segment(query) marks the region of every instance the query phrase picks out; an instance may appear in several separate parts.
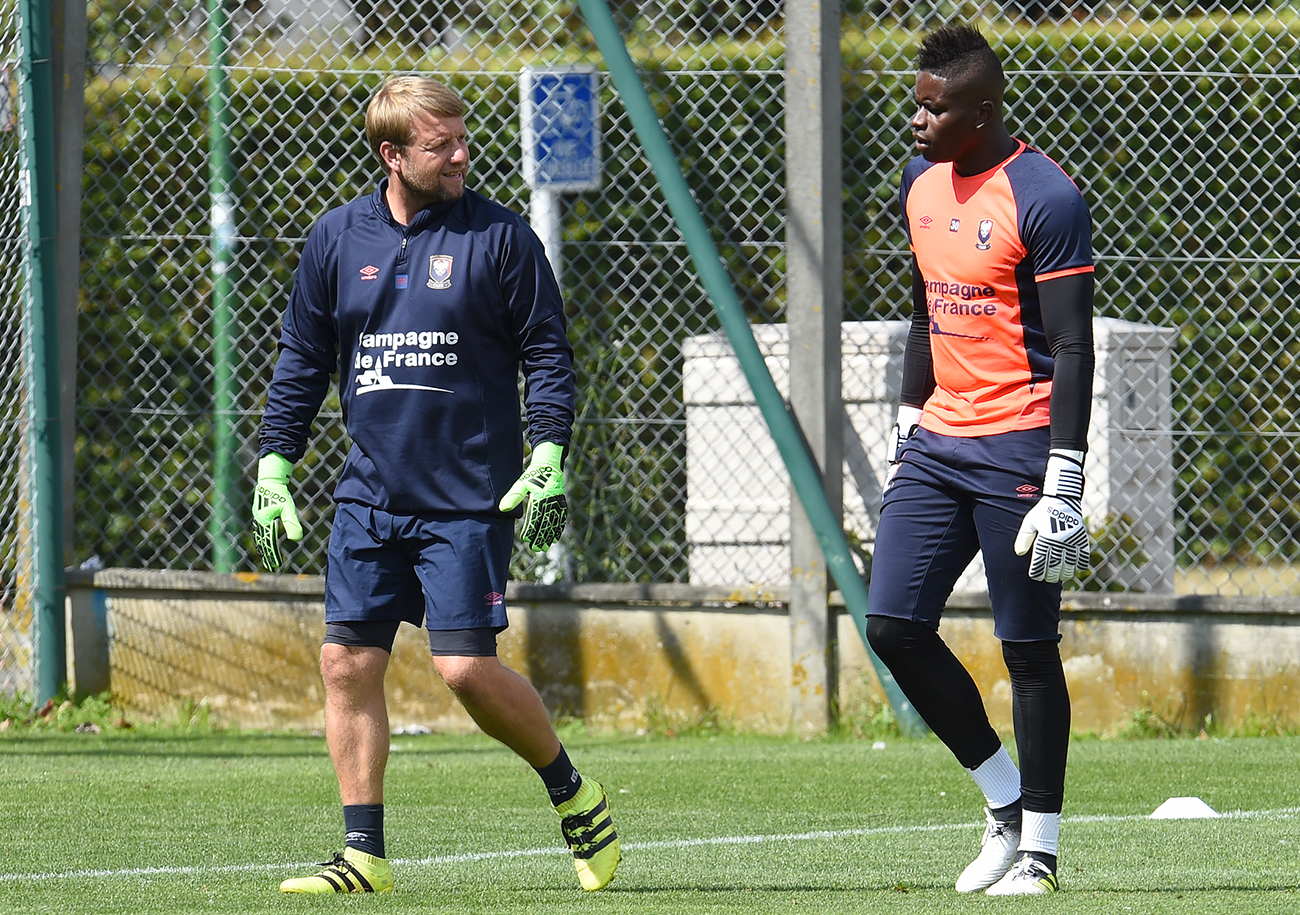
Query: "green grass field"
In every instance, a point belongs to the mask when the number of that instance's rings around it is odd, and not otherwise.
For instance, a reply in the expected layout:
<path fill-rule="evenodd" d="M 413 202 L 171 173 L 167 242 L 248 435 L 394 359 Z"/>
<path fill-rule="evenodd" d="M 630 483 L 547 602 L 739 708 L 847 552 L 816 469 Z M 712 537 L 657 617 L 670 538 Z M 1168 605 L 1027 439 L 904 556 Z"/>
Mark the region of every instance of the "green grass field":
<path fill-rule="evenodd" d="M 936 740 L 895 740 L 876 750 L 871 742 L 833 738 L 807 742 L 734 736 L 650 737 L 588 736 L 575 730 L 564 737 L 577 764 L 608 787 L 625 852 L 617 880 L 602 894 L 582 894 L 535 775 L 502 748 L 478 736 L 395 737 L 387 788 L 388 849 L 398 884 L 392 896 L 290 897 L 277 893 L 278 881 L 330 856 L 342 837 L 336 790 L 322 739 L 302 736 L 23 733 L 0 736 L 0 806 L 7 837 L 0 845 L 0 913 L 163 913 L 370 912 L 597 913 L 801 912 L 1123 912 L 1292 913 L 1300 911 L 1300 738 L 1078 741 L 1072 747 L 1061 863 L 1062 892 L 1051 898 L 1003 899 L 955 894 L 951 882 L 975 851 L 982 827 L 981 800 L 968 778 Z M 1147 815 L 1172 796 L 1198 796 L 1224 815 L 1218 819 L 1152 820 Z"/>

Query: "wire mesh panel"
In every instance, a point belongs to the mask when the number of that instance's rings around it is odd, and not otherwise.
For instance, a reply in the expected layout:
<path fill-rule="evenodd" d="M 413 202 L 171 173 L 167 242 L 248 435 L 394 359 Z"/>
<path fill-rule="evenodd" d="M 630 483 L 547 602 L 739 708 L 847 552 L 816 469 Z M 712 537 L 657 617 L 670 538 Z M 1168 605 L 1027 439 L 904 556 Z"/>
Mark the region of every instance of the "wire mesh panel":
<path fill-rule="evenodd" d="M 927 29 L 960 15 L 980 25 L 1003 54 L 1009 79 L 1008 118 L 1016 134 L 1060 161 L 1093 206 L 1100 315 L 1107 320 L 1097 385 L 1091 481 L 1098 567 L 1084 587 L 1236 593 L 1283 592 L 1291 585 L 1300 498 L 1293 416 L 1300 374 L 1290 320 L 1295 314 L 1298 12 L 1292 2 L 843 2 L 844 317 L 858 328 L 908 317 L 908 253 L 896 211 L 898 175 L 911 150 L 907 132 L 916 41 Z M 199 569 L 212 567 L 214 504 L 246 517 L 256 456 L 256 431 L 298 253 L 312 223 L 328 209 L 372 190 L 380 175 L 363 138 L 364 104 L 387 74 L 416 71 L 443 77 L 469 100 L 473 187 L 524 213 L 531 202 L 521 166 L 519 71 L 527 65 L 603 64 L 574 2 L 479 0 L 454 5 L 395 0 L 227 2 L 225 35 L 215 35 L 208 4 L 113 0 L 91 3 L 77 421 L 75 554 L 114 565 Z M 599 189 L 561 197 L 562 280 L 579 369 L 579 416 L 567 472 L 573 520 L 560 545 L 541 557 L 517 550 L 516 575 L 550 581 L 692 581 L 692 552 L 713 541 L 774 556 L 741 578 L 780 579 L 781 525 L 764 522 L 762 537 L 727 528 L 726 513 L 691 513 L 729 499 L 787 502 L 785 478 L 769 472 L 765 491 L 737 494 L 734 468 L 715 460 L 702 477 L 689 472 L 687 353 L 719 328 L 617 95 L 601 76 L 603 180 Z M 783 21 L 777 0 L 615 2 L 613 11 L 753 324 L 780 325 L 786 320 Z M 211 183 L 214 48 L 224 43 L 234 229 L 231 364 L 217 366 L 214 324 Z M 293 481 L 308 536 L 288 554 L 291 571 L 321 571 L 334 481 L 349 448 L 332 395 Z M 883 440 L 891 390 L 879 406 L 851 408 L 850 536 L 869 554 Z M 771 461 L 767 450 L 713 420 L 699 440 L 755 467 Z M 232 421 L 239 478 L 232 486 L 213 475 L 217 430 Z M 887 359 L 845 357 L 846 387 L 875 390 L 884 383 L 849 373 L 889 370 Z M 239 531 L 240 568 L 253 568 L 250 536 Z"/>
<path fill-rule="evenodd" d="M 26 248 L 23 223 L 20 150 L 21 133 L 17 83 L 21 53 L 17 4 L 0 2 L 0 360 L 12 369 L 0 376 L 0 416 L 4 431 L 0 438 L 0 694 L 30 693 L 33 680 L 33 588 L 29 483 L 31 422 L 29 332 L 24 260 Z"/>
<path fill-rule="evenodd" d="M 1014 133 L 1056 158 L 1079 185 L 1092 207 L 1098 271 L 1098 312 L 1168 342 L 1142 352 L 1100 335 L 1089 468 L 1090 489 L 1107 493 L 1089 519 L 1097 539 L 1097 567 L 1085 588 L 1144 587 L 1132 571 L 1149 565 L 1170 546 L 1177 566 L 1150 588 L 1225 594 L 1295 592 L 1297 448 L 1291 422 L 1300 383 L 1289 326 L 1295 314 L 1297 138 L 1295 134 L 1297 5 L 1289 2 L 1147 3 L 938 3 L 905 19 L 918 32 L 956 13 L 975 17 L 1002 53 L 1009 80 L 1006 111 Z M 848 282 L 848 307 L 860 316 L 897 314 L 907 291 L 897 282 L 880 284 L 879 264 L 901 249 L 894 215 L 878 204 L 880 158 L 906 156 L 900 137 L 912 108 L 908 59 L 882 43 L 879 18 L 858 17 L 862 32 L 846 36 L 850 91 L 864 94 L 846 105 L 848 116 L 894 125 L 897 134 L 854 124 L 866 142 L 846 144 L 846 183 L 862 178 L 861 195 L 876 206 L 846 218 L 864 221 L 846 236 L 846 269 L 867 271 Z M 902 277 L 906 263 L 895 261 L 888 273 Z"/>

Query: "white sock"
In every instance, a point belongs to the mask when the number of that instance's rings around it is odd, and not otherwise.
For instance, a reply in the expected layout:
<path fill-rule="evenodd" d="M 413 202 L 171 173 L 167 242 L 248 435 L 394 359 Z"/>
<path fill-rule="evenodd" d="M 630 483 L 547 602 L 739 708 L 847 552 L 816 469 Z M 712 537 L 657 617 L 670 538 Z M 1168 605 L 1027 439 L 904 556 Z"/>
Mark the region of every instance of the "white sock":
<path fill-rule="evenodd" d="M 989 807 L 994 809 L 1008 806 L 1021 800 L 1021 786 L 1020 773 L 1004 747 L 1000 746 L 997 752 L 977 768 L 968 770 L 977 785 L 985 796 Z"/>
<path fill-rule="evenodd" d="M 1024 810 L 1023 815 L 1022 831 L 1019 850 L 1041 852 L 1055 856 L 1058 850 L 1061 813 L 1046 813 Z"/>

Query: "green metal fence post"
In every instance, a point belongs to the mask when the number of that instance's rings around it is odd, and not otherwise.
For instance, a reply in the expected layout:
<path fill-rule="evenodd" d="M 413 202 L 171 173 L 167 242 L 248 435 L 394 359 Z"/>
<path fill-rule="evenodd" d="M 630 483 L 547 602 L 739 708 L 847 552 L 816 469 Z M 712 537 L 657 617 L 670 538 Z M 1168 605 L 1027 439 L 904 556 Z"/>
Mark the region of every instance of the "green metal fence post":
<path fill-rule="evenodd" d="M 35 575 L 34 610 L 36 677 L 36 699 L 39 704 L 54 697 L 67 681 L 65 607 L 66 588 L 61 439 L 56 227 L 55 212 L 53 98 L 50 13 L 47 0 L 22 0 L 20 6 L 22 51 L 19 69 L 22 142 L 20 185 L 25 228 L 24 250 L 30 335 L 32 446 L 32 502 L 34 514 L 33 563 Z"/>
<path fill-rule="evenodd" d="M 214 572 L 233 572 L 237 549 L 236 488 L 239 472 L 235 459 L 236 446 L 233 341 L 234 324 L 230 300 L 233 293 L 234 202 L 231 187 L 227 55 L 228 45 L 227 16 L 223 0 L 208 0 L 209 32 L 209 67 L 207 73 L 209 121 L 209 165 L 211 214 L 213 389 L 214 468 L 209 530 L 212 542 L 212 563 Z"/>

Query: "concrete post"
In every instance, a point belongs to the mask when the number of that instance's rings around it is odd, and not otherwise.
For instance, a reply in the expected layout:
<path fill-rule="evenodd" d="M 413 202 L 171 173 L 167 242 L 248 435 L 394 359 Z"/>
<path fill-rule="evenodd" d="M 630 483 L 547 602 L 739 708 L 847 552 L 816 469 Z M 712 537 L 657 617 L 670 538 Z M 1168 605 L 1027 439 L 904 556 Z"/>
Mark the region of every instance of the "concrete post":
<path fill-rule="evenodd" d="M 788 0 L 785 6 L 786 75 L 787 311 L 790 353 L 790 406 L 818 464 L 827 499 L 837 520 L 842 517 L 842 485 L 843 441 L 841 397 L 840 328 L 842 316 L 841 94 L 840 3 L 821 0 Z M 834 634 L 827 598 L 831 580 L 818 540 L 796 495 L 791 493 L 791 560 L 790 605 L 792 726 L 799 733 L 822 733 L 829 727 L 836 680 Z"/>

